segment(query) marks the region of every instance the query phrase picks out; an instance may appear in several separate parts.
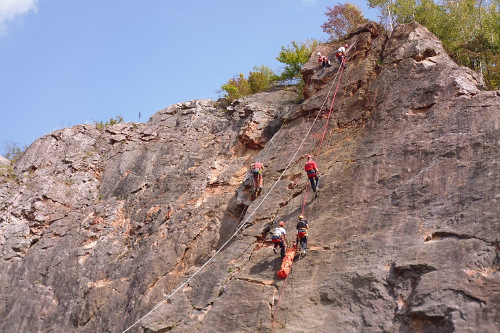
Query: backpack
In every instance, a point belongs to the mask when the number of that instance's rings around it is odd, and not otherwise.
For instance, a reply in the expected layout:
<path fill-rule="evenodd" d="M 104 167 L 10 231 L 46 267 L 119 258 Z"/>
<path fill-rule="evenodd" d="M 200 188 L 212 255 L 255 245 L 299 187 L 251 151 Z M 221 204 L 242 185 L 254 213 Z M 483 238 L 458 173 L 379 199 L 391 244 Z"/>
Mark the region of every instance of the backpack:
<path fill-rule="evenodd" d="M 300 221 L 299 221 L 297 225 L 297 229 L 307 229 L 307 221 L 302 220 Z"/>

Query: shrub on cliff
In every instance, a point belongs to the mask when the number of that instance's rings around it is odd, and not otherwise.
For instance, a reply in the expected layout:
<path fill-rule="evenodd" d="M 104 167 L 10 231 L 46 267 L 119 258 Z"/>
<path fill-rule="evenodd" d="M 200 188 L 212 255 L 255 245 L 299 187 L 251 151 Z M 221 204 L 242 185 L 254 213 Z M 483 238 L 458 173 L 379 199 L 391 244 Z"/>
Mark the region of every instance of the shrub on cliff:
<path fill-rule="evenodd" d="M 229 101 L 233 101 L 237 99 L 269 89 L 276 80 L 276 74 L 269 68 L 265 66 L 261 66 L 259 67 L 255 66 L 253 71 L 249 73 L 248 79 L 241 73 L 235 76 L 225 84 L 221 86 L 221 92 L 224 91 L 224 97 Z"/>
<path fill-rule="evenodd" d="M 1 156 L 2 155 L 12 163 L 15 163 L 24 153 L 27 148 L 26 146 L 22 147 L 17 143 L 10 141 L 4 141 L 3 144 Z"/>
<path fill-rule="evenodd" d="M 116 116 L 116 118 L 111 118 L 105 122 L 99 121 L 99 122 L 95 120 L 93 122 L 98 130 L 102 130 L 107 126 L 118 124 L 123 122 L 124 121 L 122 116 Z"/>

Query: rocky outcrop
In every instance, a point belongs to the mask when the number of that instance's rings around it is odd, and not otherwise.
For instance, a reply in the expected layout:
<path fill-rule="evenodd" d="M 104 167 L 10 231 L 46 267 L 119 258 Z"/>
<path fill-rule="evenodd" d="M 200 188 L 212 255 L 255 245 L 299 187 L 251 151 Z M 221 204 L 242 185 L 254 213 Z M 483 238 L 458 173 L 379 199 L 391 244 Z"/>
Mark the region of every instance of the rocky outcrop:
<path fill-rule="evenodd" d="M 0 190 L 0 331 L 5 332 L 122 332 L 129 327 L 131 332 L 307 332 L 355 331 L 360 332 L 477 332 L 496 332 L 500 321 L 498 308 L 500 284 L 498 238 L 498 116 L 500 93 L 483 91 L 481 79 L 473 72 L 453 63 L 434 36 L 418 24 L 399 25 L 389 38 L 377 24 L 370 23 L 352 32 L 345 40 L 353 47 L 333 105 L 331 101 L 338 65 L 318 70 L 314 55 L 304 67 L 306 100 L 296 105 L 294 92 L 279 89 L 244 98 L 227 107 L 209 100 L 180 103 L 158 112 L 145 124 L 120 124 L 99 129 L 94 125 L 82 125 L 52 133 L 33 143 L 8 176 L 3 175 Z M 278 220 L 288 221 L 286 228 L 292 239 L 297 216 L 302 213 L 310 222 L 309 254 L 296 260 L 286 285 L 275 277 L 281 260 L 273 254 L 267 236 Z M 321 192 L 316 198 L 307 190 L 302 157 L 313 152 L 321 172 Z M 266 164 L 264 193 L 255 200 L 251 199 L 248 166 L 256 157 Z M 337 45 L 323 44 L 317 49 L 332 57 Z"/>

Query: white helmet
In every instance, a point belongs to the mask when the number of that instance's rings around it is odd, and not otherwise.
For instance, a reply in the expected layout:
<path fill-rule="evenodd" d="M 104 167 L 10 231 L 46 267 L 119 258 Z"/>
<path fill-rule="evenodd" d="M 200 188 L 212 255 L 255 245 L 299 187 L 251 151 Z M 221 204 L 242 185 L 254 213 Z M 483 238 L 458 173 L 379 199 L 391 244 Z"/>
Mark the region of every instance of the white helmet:
<path fill-rule="evenodd" d="M 318 57 L 320 55 L 322 54 L 319 52 L 317 52 Z"/>

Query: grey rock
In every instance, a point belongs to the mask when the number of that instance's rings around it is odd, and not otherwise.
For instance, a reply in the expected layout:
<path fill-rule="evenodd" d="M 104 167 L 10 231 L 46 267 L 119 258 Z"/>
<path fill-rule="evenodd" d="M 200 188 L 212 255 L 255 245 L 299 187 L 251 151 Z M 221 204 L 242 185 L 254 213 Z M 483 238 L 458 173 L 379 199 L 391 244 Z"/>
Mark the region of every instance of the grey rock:
<path fill-rule="evenodd" d="M 498 332 L 500 273 L 498 239 L 498 116 L 500 92 L 483 91 L 482 77 L 453 63 L 434 36 L 419 24 L 398 25 L 389 39 L 377 23 L 357 27 L 345 40 L 353 47 L 333 106 L 330 99 L 338 64 L 324 70 L 318 69 L 315 56 L 303 67 L 305 99 L 299 105 L 292 89 L 275 89 L 241 99 L 231 104 L 202 100 L 179 103 L 157 112 L 147 123 L 123 123 L 99 129 L 94 125 L 81 125 L 57 131 L 35 141 L 14 165 L 9 175 L 0 175 L 0 332 L 122 332 L 131 326 L 130 332 L 254 332 L 258 331 L 327 332 L 443 332 Z M 310 223 L 308 256 L 297 258 L 286 283 L 276 277 L 282 261 L 271 249 L 270 232 L 282 219 L 292 243 L 299 214 L 304 214 Z M 312 152 L 321 172 L 320 194 L 316 198 L 306 189 L 307 179 L 303 170 L 304 157 Z M 263 193 L 252 200 L 249 165 L 257 158 L 265 164 Z M 339 45 L 323 44 L 317 50 L 330 55 Z"/>

